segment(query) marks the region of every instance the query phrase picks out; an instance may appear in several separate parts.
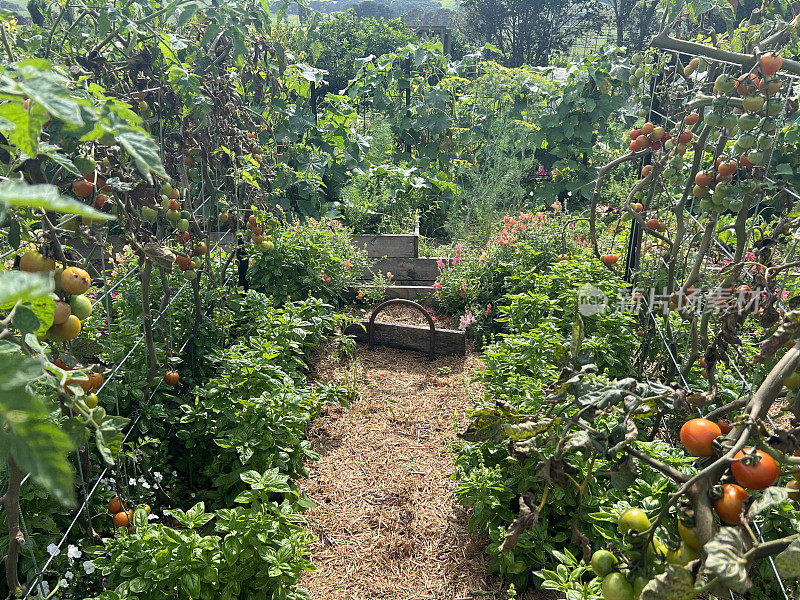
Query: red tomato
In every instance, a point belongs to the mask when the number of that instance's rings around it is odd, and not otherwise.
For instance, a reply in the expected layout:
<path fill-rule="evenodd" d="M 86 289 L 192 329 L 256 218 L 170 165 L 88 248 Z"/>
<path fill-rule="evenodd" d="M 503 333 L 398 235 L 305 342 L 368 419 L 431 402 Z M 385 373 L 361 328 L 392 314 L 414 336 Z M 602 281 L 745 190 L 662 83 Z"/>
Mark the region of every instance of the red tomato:
<path fill-rule="evenodd" d="M 760 64 L 762 72 L 767 76 L 774 75 L 777 71 L 781 69 L 783 62 L 783 57 L 769 53 L 765 53 L 760 58 Z"/>
<path fill-rule="evenodd" d="M 175 386 L 179 383 L 179 373 L 176 371 L 167 371 L 164 376 L 164 380 L 168 385 Z"/>
<path fill-rule="evenodd" d="M 707 419 L 701 418 L 698 418 L 687 421 L 682 427 L 680 433 L 681 441 L 688 452 L 695 456 L 702 457 L 712 456 L 714 453 L 712 445 L 713 440 L 722 435 L 720 427 L 715 423 Z"/>
<path fill-rule="evenodd" d="M 778 479 L 780 473 L 778 465 L 772 457 L 760 450 L 755 450 L 760 458 L 759 462 L 754 465 L 747 465 L 738 460 L 745 456 L 744 452 L 740 451 L 733 457 L 737 462 L 731 463 L 731 471 L 737 481 L 747 489 L 758 490 L 764 489 L 773 485 Z M 744 449 L 748 454 L 752 454 L 752 448 Z"/>
<path fill-rule="evenodd" d="M 732 429 L 731 423 L 726 419 L 720 419 L 717 423 L 723 435 L 727 435 Z"/>
<path fill-rule="evenodd" d="M 723 487 L 723 496 L 714 502 L 714 507 L 721 520 L 729 524 L 734 525 L 740 523 L 743 503 L 749 496 L 748 492 L 740 486 L 735 484 L 725 484 Z"/>

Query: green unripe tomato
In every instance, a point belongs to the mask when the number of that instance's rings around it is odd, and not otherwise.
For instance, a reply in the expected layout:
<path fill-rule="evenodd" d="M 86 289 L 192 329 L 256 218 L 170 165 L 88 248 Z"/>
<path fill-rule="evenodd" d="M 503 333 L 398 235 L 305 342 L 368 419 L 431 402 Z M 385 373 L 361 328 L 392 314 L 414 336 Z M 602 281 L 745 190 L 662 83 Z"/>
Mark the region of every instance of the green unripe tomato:
<path fill-rule="evenodd" d="M 643 55 L 639 53 L 635 53 L 631 58 L 631 63 L 635 65 L 640 65 L 643 61 Z"/>
<path fill-rule="evenodd" d="M 150 207 L 146 206 L 141 208 L 141 213 L 144 219 L 151 222 L 155 220 L 159 212 Z"/>
<path fill-rule="evenodd" d="M 783 101 L 779 99 L 775 98 L 770 98 L 767 104 L 766 112 L 767 116 L 773 117 L 778 116 L 782 112 L 783 108 Z"/>
<path fill-rule="evenodd" d="M 89 317 L 93 311 L 92 301 L 86 295 L 73 295 L 70 299 L 69 305 L 70 303 L 71 314 L 75 316 L 82 321 Z"/>
<path fill-rule="evenodd" d="M 772 137 L 768 135 L 762 135 L 757 138 L 756 147 L 760 150 L 767 150 L 772 147 L 773 141 Z"/>
<path fill-rule="evenodd" d="M 613 572 L 606 576 L 603 580 L 601 587 L 604 600 L 634 600 L 633 587 L 621 573 L 617 572 Z"/>
<path fill-rule="evenodd" d="M 96 162 L 92 158 L 83 156 L 78 156 L 72 161 L 78 170 L 82 175 L 86 175 L 95 172 L 96 168 Z"/>
<path fill-rule="evenodd" d="M 169 209 L 171 210 L 167 210 L 165 215 L 168 221 L 173 224 L 177 223 L 181 217 L 179 212 L 176 210 Z"/>
<path fill-rule="evenodd" d="M 634 580 L 633 584 L 633 588 L 634 598 L 638 600 L 641 595 L 642 591 L 649 582 L 650 580 L 646 577 L 642 575 L 637 575 Z"/>
<path fill-rule="evenodd" d="M 701 210 L 710 211 L 714 210 L 715 208 L 713 201 L 709 198 L 703 198 L 698 205 Z"/>
<path fill-rule="evenodd" d="M 759 124 L 760 120 L 758 116 L 751 114 L 746 113 L 741 115 L 738 119 L 738 124 L 739 128 L 743 131 L 748 131 L 754 128 Z"/>
<path fill-rule="evenodd" d="M 759 111 L 764 105 L 765 101 L 764 97 L 758 94 L 753 94 L 745 97 L 742 101 L 742 106 L 745 111 L 752 113 Z"/>
<path fill-rule="evenodd" d="M 735 147 L 740 153 L 744 151 L 753 148 L 756 144 L 757 139 L 754 135 L 747 133 L 740 135 L 738 139 L 736 140 Z"/>
<path fill-rule="evenodd" d="M 598 550 L 592 555 L 591 562 L 591 567 L 598 577 L 604 577 L 613 571 L 615 566 L 618 562 L 616 557 L 610 552 L 606 550 Z"/>
<path fill-rule="evenodd" d="M 704 122 L 711 127 L 715 127 L 719 126 L 722 121 L 722 115 L 716 112 L 712 112 L 705 116 Z"/>
<path fill-rule="evenodd" d="M 679 566 L 684 566 L 693 560 L 697 560 L 700 556 L 699 552 L 691 548 L 683 542 L 677 550 L 670 550 L 667 554 L 667 563 Z"/>
<path fill-rule="evenodd" d="M 183 271 L 183 276 L 185 279 L 190 281 L 196 279 L 197 275 L 197 274 L 196 270 L 192 269 L 188 269 L 185 271 Z"/>
<path fill-rule="evenodd" d="M 726 129 L 731 130 L 737 125 L 738 119 L 736 115 L 730 113 L 724 115 L 721 120 L 720 125 Z"/>
<path fill-rule="evenodd" d="M 734 89 L 736 82 L 733 76 L 727 74 L 723 74 L 718 76 L 714 84 L 714 88 L 721 93 L 730 93 Z"/>
<path fill-rule="evenodd" d="M 762 131 L 769 133 L 774 132 L 776 128 L 776 119 L 769 117 L 763 117 L 760 122 L 759 125 Z"/>
<path fill-rule="evenodd" d="M 650 528 L 651 524 L 649 519 L 642 509 L 634 508 L 629 508 L 621 514 L 618 520 L 618 528 L 621 534 L 626 534 L 631 531 L 642 532 Z"/>
<path fill-rule="evenodd" d="M 181 219 L 177 222 L 176 226 L 179 231 L 183 233 L 183 232 L 187 232 L 189 229 L 189 221 L 186 219 Z"/>

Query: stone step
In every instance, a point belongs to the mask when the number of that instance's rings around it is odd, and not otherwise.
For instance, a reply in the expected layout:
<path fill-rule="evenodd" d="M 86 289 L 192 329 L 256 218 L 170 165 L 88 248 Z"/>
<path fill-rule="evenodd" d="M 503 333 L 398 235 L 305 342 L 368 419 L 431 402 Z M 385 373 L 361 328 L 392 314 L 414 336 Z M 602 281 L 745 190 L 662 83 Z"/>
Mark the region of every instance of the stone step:
<path fill-rule="evenodd" d="M 360 248 L 365 248 L 369 258 L 417 258 L 419 255 L 419 236 L 414 234 L 355 234 L 351 236 L 352 244 Z"/>
<path fill-rule="evenodd" d="M 418 326 L 378 321 L 374 322 L 375 332 L 374 340 L 376 345 L 416 351 L 428 353 L 430 349 L 430 330 L 428 326 Z M 466 337 L 464 332 L 450 329 L 435 329 L 434 353 L 438 355 L 464 355 L 466 351 Z M 361 323 L 354 323 L 345 328 L 344 333 L 353 336 L 359 343 L 369 343 L 368 329 L 370 321 L 366 320 Z"/>
<path fill-rule="evenodd" d="M 376 262 L 372 268 L 364 269 L 362 279 L 366 281 L 372 280 L 379 270 L 383 275 L 392 273 L 392 281 L 398 284 L 432 285 L 438 277 L 439 272 L 437 259 L 431 258 L 387 258 Z"/>

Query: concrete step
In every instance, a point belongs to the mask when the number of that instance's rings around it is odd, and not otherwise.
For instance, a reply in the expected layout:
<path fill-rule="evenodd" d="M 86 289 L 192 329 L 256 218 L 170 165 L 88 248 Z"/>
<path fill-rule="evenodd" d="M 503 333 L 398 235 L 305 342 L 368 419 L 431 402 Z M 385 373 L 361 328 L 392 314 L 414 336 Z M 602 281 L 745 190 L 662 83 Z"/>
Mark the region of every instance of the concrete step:
<path fill-rule="evenodd" d="M 360 248 L 365 248 L 369 258 L 381 258 L 385 257 L 394 258 L 417 258 L 419 255 L 419 236 L 414 234 L 355 234 L 351 236 L 352 244 Z"/>
<path fill-rule="evenodd" d="M 428 326 L 418 326 L 376 321 L 374 341 L 376 345 L 416 351 L 428 353 L 430 349 L 430 330 Z M 466 351 L 466 337 L 464 332 L 450 329 L 435 329 L 434 354 L 441 355 L 464 355 Z M 369 343 L 369 321 L 365 320 L 361 323 L 354 323 L 345 328 L 344 334 L 354 336 L 357 342 L 364 343 Z"/>
<path fill-rule="evenodd" d="M 433 285 L 439 273 L 437 259 L 431 258 L 387 258 L 379 261 L 370 269 L 365 269 L 362 274 L 362 279 L 366 281 L 372 280 L 379 270 L 384 276 L 391 271 L 393 277 L 392 281 L 400 285 Z"/>

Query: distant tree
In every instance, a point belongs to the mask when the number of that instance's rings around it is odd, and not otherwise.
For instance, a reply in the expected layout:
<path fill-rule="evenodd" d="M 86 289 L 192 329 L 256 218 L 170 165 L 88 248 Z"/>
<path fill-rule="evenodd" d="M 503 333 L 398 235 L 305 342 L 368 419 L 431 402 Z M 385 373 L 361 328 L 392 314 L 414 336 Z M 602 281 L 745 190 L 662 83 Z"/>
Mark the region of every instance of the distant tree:
<path fill-rule="evenodd" d="M 388 5 L 372 0 L 363 0 L 354 6 L 353 10 L 356 15 L 361 18 L 375 18 L 390 19 L 398 16 Z"/>
<path fill-rule="evenodd" d="M 476 43 L 491 42 L 504 54 L 508 66 L 516 67 L 523 64 L 542 65 L 546 64 L 551 54 L 556 52 L 567 53 L 576 39 L 593 32 L 599 33 L 604 24 L 600 3 L 596 0 L 462 0 L 463 15 L 459 20 L 459 26 L 466 37 Z"/>
<path fill-rule="evenodd" d="M 414 30 L 408 27 L 399 19 L 361 18 L 351 10 L 344 13 L 338 13 L 332 18 L 321 23 L 313 34 L 312 44 L 320 49 L 313 62 L 314 66 L 328 71 L 326 78 L 328 83 L 322 91 L 330 91 L 337 92 L 345 88 L 356 72 L 355 59 L 373 55 L 378 56 L 391 52 L 402 46 L 419 40 Z M 309 40 L 303 40 L 302 44 L 307 44 Z"/>
<path fill-rule="evenodd" d="M 651 36 L 655 34 L 658 25 L 657 18 L 661 15 L 658 11 L 659 0 L 610 0 L 614 15 L 614 23 L 616 31 L 616 43 L 621 46 L 625 46 L 638 51 L 646 46 Z"/>

